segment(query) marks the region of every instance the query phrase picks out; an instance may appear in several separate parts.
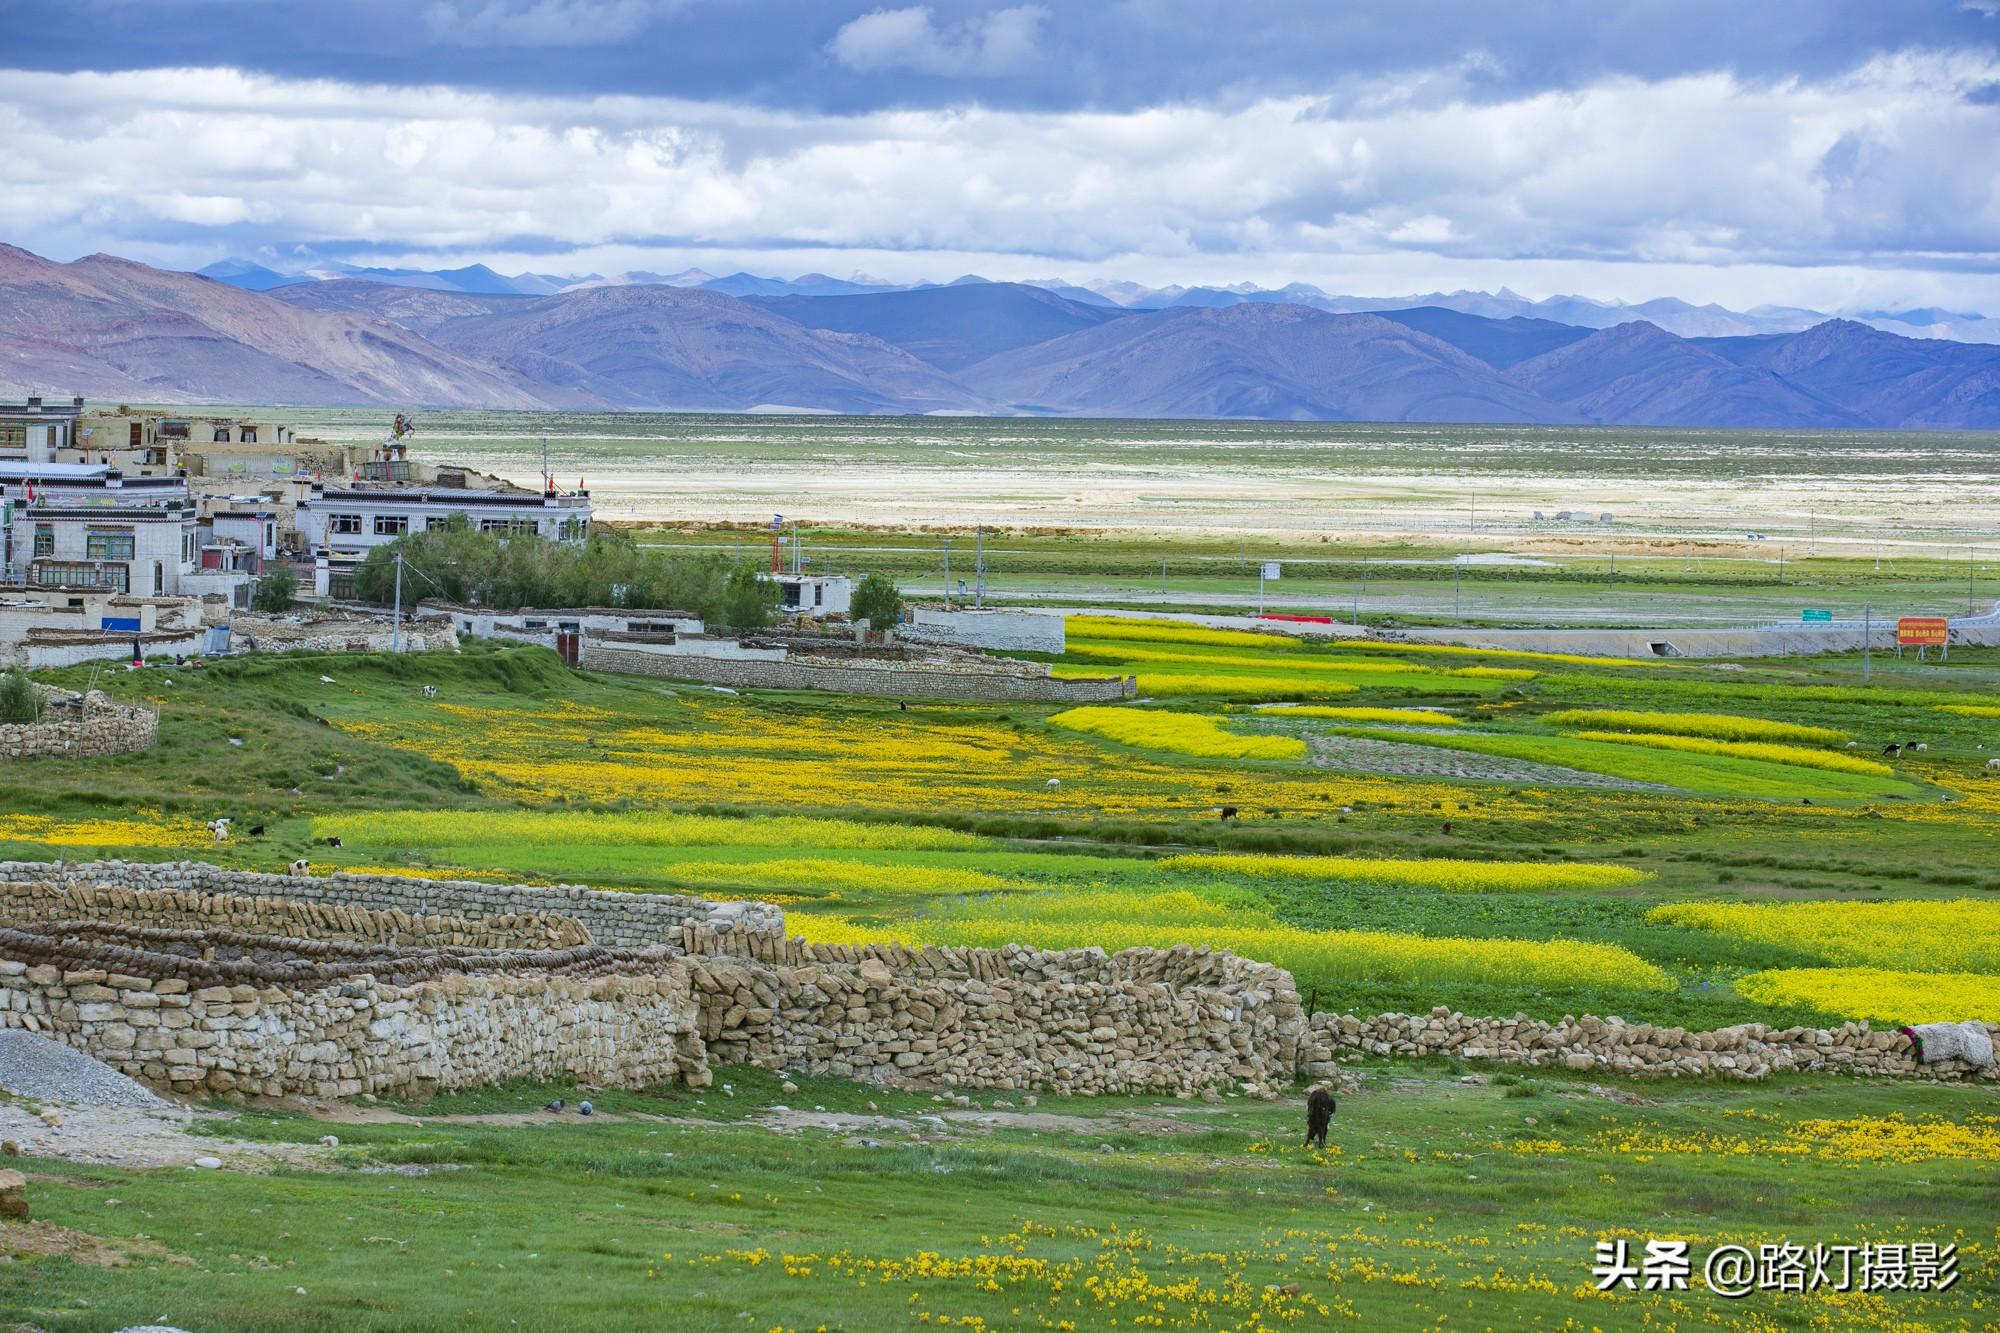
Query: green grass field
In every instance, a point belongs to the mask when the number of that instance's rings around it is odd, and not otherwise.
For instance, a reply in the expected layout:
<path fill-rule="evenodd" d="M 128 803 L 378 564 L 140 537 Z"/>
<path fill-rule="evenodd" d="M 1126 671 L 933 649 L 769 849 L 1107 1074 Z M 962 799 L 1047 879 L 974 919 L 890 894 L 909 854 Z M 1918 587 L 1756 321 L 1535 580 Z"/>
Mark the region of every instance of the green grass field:
<path fill-rule="evenodd" d="M 1357 1065 L 1360 1089 L 1343 1096 L 1326 1152 L 1300 1149 L 1298 1104 L 1046 1098 L 1033 1110 L 980 1095 L 963 1111 L 927 1098 L 804 1078 L 790 1094 L 767 1072 L 725 1069 L 707 1092 L 597 1093 L 595 1119 L 538 1110 L 574 1088 L 510 1087 L 323 1121 L 296 1112 L 250 1111 L 215 1128 L 234 1137 L 310 1144 L 332 1131 L 343 1170 L 137 1172 L 37 1161 L 32 1182 L 38 1217 L 96 1238 L 117 1266 L 49 1259 L 0 1264 L 0 1312 L 36 1328 L 94 1330 L 157 1321 L 206 1330 L 522 1328 L 977 1329 L 1444 1327 L 1970 1328 L 1989 1325 L 1999 1273 L 1991 1157 L 1999 1149 L 1990 1093 L 1932 1086 L 1900 1089 L 1891 1114 L 1878 1090 L 1832 1080 L 1789 1079 L 1759 1087 L 1645 1087 L 1642 1099 L 1565 1075 L 1468 1074 L 1437 1063 Z M 1591 1271 L 1597 1241 L 1616 1237 L 1689 1239 L 1696 1266 L 1716 1243 L 1956 1243 L 1961 1277 L 1949 1292 L 1876 1295 L 1597 1292 Z"/>

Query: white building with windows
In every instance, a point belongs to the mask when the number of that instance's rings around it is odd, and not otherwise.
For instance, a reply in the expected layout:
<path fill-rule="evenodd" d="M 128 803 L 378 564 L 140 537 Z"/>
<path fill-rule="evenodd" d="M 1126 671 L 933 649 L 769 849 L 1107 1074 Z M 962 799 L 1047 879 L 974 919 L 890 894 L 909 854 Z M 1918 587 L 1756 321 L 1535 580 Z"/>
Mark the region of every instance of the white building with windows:
<path fill-rule="evenodd" d="M 327 488 L 316 486 L 296 505 L 296 528 L 307 553 L 327 558 L 330 577 L 336 585 L 377 546 L 460 519 L 479 531 L 503 535 L 536 535 L 556 543 L 581 544 L 588 536 L 593 511 L 587 492 L 538 494 L 532 491 L 418 486 Z"/>
<path fill-rule="evenodd" d="M 136 596 L 177 595 L 190 590 L 184 581 L 196 571 L 197 513 L 184 479 L 175 477 L 128 477 L 110 466 L 0 460 L 0 552 L 4 552 L 3 571 L 8 582 L 41 586 L 107 589 Z"/>
<path fill-rule="evenodd" d="M 40 396 L 30 396 L 21 404 L 0 403 L 0 462 L 47 463 L 57 461 L 58 451 L 73 448 L 77 436 L 78 418 L 83 411 L 84 399 L 77 397 L 67 404 L 47 404 Z"/>

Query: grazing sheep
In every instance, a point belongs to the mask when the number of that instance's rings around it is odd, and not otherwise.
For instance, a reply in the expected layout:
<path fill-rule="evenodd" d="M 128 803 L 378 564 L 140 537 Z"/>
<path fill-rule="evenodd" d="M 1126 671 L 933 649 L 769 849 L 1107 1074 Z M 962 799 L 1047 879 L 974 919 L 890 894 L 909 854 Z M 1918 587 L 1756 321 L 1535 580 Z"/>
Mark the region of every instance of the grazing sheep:
<path fill-rule="evenodd" d="M 310 862 L 305 859 L 297 859 L 290 863 L 289 872 L 292 876 L 306 876 L 310 874 Z"/>
<path fill-rule="evenodd" d="M 326 845 L 332 848 L 340 848 L 343 846 L 342 839 L 338 836 L 330 836 L 324 840 Z"/>
<path fill-rule="evenodd" d="M 1335 1099 L 1325 1085 L 1316 1085 L 1309 1090 L 1306 1103 L 1307 1121 L 1306 1146 L 1316 1145 L 1323 1150 L 1326 1146 L 1326 1136 L 1336 1108 Z"/>
<path fill-rule="evenodd" d="M 230 835 L 230 827 L 231 820 L 227 818 L 216 818 L 208 822 L 205 827 L 212 835 L 215 842 L 220 843 L 228 840 Z"/>
<path fill-rule="evenodd" d="M 334 678 L 322 673 L 318 678 L 320 683 L 329 685 L 335 683 Z"/>
<path fill-rule="evenodd" d="M 1903 747 L 1895 742 L 1882 746 L 1881 755 L 1889 757 L 1898 757 Z"/>
<path fill-rule="evenodd" d="M 421 686 L 421 696 L 425 698 L 433 698 L 437 696 L 438 691 L 436 685 L 427 685 Z"/>
<path fill-rule="evenodd" d="M 1905 748 L 1919 752 L 1926 752 L 1928 749 L 1927 743 L 1919 742 L 1907 744 Z"/>
<path fill-rule="evenodd" d="M 261 837 L 265 835 L 266 829 L 264 825 L 260 824 L 251 827 L 248 831 L 248 835 L 252 837 Z"/>
<path fill-rule="evenodd" d="M 1985 767 L 1988 771 L 2000 771 L 2000 758 L 1996 758 L 1987 760 Z"/>
<path fill-rule="evenodd" d="M 1058 778 L 1052 777 L 1047 779 L 1044 785 L 1046 790 L 1056 790 L 1060 788 L 1062 781 Z"/>
<path fill-rule="evenodd" d="M 1852 750 L 1858 748 L 1858 742 L 1854 741 L 1850 741 L 1845 744 L 1844 749 Z"/>

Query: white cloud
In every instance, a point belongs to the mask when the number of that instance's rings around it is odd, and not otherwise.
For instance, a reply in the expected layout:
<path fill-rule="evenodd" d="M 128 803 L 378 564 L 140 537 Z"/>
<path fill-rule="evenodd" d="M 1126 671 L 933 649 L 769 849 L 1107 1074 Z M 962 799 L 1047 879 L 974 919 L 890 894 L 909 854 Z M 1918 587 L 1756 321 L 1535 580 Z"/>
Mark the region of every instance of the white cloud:
<path fill-rule="evenodd" d="M 671 6 L 653 0 L 436 0 L 425 12 L 425 21 L 432 35 L 441 43 L 466 46 L 601 46 L 629 38 L 652 17 Z"/>
<path fill-rule="evenodd" d="M 2000 300 L 2000 108 L 1965 95 L 2000 78 L 2000 61 L 1917 53 L 1880 60 L 1835 80 L 1755 84 L 1716 74 L 1648 83 L 1625 79 L 1511 100 L 1284 97 L 1227 106 L 1167 105 L 1130 112 L 1016 112 L 970 107 L 833 116 L 651 98 L 505 98 L 467 90 L 279 80 L 228 70 L 161 70 L 82 76 L 0 71 L 0 142 L 7 143 L 10 191 L 0 192 L 0 237 L 61 258 L 101 249 L 147 258 L 364 240 L 382 253 L 455 261 L 513 255 L 537 270 L 700 262 L 783 252 L 801 268 L 944 277 L 968 267 L 999 276 L 1104 275 L 1182 282 L 1305 280 L 1345 291 L 1511 283 L 1523 289 L 1829 304 L 1853 290 L 1879 301 Z"/>
<path fill-rule="evenodd" d="M 1028 69 L 1038 57 L 1040 30 L 1049 10 L 1037 3 L 999 9 L 948 32 L 937 27 L 928 6 L 873 11 L 844 24 L 829 44 L 828 51 L 839 62 L 863 73 L 907 69 L 925 73 L 996 75 Z"/>

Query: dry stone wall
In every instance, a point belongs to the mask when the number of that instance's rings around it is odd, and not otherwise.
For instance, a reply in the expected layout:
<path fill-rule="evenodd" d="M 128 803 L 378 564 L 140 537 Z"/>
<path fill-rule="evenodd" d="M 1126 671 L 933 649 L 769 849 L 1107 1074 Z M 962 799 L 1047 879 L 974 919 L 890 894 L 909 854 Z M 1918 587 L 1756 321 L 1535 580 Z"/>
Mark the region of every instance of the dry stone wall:
<path fill-rule="evenodd" d="M 394 921 L 441 915 L 471 921 L 544 913 L 574 918 L 594 942 L 617 948 L 641 948 L 667 941 L 686 924 L 698 922 L 718 930 L 783 930 L 783 913 L 773 905 L 755 902 L 718 902 L 678 895 L 600 891 L 577 885 L 529 886 L 380 875 L 295 876 L 228 870 L 198 862 L 151 863 L 103 861 L 64 866 L 30 862 L 0 862 L 0 882 L 44 881 L 72 891 L 82 886 L 189 895 L 215 894 L 233 898 L 278 899 L 324 907 L 353 907 L 390 914 Z"/>
<path fill-rule="evenodd" d="M 712 657 L 612 647 L 596 639 L 585 641 L 578 664 L 586 670 L 654 676 L 744 688 L 827 691 L 883 697 L 932 698 L 973 702 L 1037 702 L 1074 704 L 1119 701 L 1136 695 L 1136 682 L 1130 677 L 1068 679 L 989 668 L 978 670 L 939 663 L 827 662 Z"/>
<path fill-rule="evenodd" d="M 184 890 L 151 890 L 80 881 L 61 883 L 32 880 L 0 880 L 0 923 L 38 924 L 74 921 L 111 922 L 175 929 L 217 930 L 304 940 L 342 940 L 400 944 L 412 948 L 450 946 L 494 949 L 563 948 L 592 942 L 585 928 L 573 917 L 539 910 L 473 919 L 444 915 L 422 915 L 343 904 L 305 902 L 297 899 Z"/>
<path fill-rule="evenodd" d="M 157 715 L 150 709 L 116 702 L 100 692 L 91 690 L 77 709 L 60 708 L 52 702 L 59 692 L 38 686 L 50 701 L 39 723 L 0 725 L 0 760 L 50 756 L 91 757 L 133 752 L 150 748 L 157 740 Z"/>
<path fill-rule="evenodd" d="M 1440 1007 L 1425 1015 L 1385 1014 L 1365 1018 L 1328 1013 L 1313 1013 L 1305 1046 L 1303 1073 L 1316 1080 L 1336 1077 L 1341 1056 L 1453 1056 L 1521 1066 L 1609 1072 L 1642 1077 L 1709 1077 L 1753 1082 L 1784 1071 L 1833 1071 L 1872 1076 L 2000 1079 L 2000 1063 L 1976 1069 L 1956 1059 L 1921 1065 L 1910 1039 L 1897 1030 L 1875 1030 L 1865 1023 L 1848 1023 L 1832 1029 L 1772 1028 L 1759 1022 L 1704 1032 L 1586 1016 L 1552 1024 L 1517 1014 L 1512 1018 L 1471 1017 Z M 2000 1027 L 1988 1027 L 2000 1043 Z"/>
<path fill-rule="evenodd" d="M 703 1037 L 713 1061 L 861 1079 L 891 1086 L 946 1086 L 1050 1090 L 1073 1094 L 1154 1091 L 1192 1093 L 1211 1087 L 1274 1093 L 1293 1082 L 1305 1029 L 1304 1012 L 1289 972 L 1206 949 L 1046 952 L 1015 946 L 993 949 L 812 946 L 801 940 L 755 934 L 716 937 L 695 927 L 684 934 Z"/>

